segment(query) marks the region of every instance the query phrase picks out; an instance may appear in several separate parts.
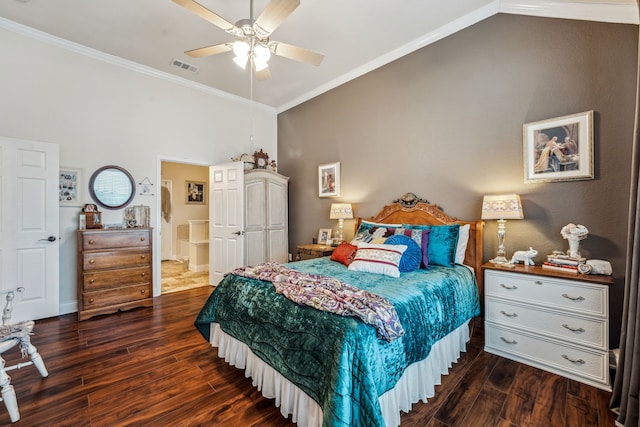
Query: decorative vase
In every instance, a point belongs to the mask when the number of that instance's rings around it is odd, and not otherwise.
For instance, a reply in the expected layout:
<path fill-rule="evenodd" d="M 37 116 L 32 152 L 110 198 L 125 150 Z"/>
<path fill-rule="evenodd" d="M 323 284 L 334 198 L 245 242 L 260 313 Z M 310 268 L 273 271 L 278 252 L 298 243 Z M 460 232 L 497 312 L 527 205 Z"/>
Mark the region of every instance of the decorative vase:
<path fill-rule="evenodd" d="M 569 253 L 570 257 L 576 258 L 580 257 L 579 250 L 579 245 L 580 239 L 575 237 L 571 237 L 567 239 L 569 243 Z"/>

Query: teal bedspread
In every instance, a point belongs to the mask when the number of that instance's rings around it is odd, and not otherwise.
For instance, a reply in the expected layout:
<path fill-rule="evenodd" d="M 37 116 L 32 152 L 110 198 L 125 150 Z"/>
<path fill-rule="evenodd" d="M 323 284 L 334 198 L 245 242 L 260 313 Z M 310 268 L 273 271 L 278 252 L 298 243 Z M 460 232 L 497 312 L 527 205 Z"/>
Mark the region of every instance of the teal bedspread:
<path fill-rule="evenodd" d="M 327 275 L 385 297 L 394 305 L 406 334 L 390 343 L 379 338 L 374 327 L 352 317 L 344 317 L 299 305 L 276 293 L 271 283 L 232 275 L 226 276 L 213 292 L 197 317 L 195 326 L 208 341 L 210 336 L 210 323 L 217 322 L 223 331 L 248 345 L 255 354 L 295 384 L 318 403 L 323 411 L 323 426 L 385 426 L 377 398 L 395 385 L 407 366 L 428 356 L 433 344 L 471 318 L 481 314 L 475 279 L 469 269 L 463 266 L 447 267 L 432 266 L 425 270 L 403 273 L 398 279 L 376 274 L 351 271 L 326 257 L 287 264 L 291 268 L 304 272 Z"/>

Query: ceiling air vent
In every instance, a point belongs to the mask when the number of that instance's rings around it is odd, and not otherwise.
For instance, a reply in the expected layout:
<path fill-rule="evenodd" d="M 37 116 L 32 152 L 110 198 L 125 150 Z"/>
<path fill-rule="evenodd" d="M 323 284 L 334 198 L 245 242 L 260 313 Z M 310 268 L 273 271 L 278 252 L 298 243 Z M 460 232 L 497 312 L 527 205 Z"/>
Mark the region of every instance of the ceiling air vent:
<path fill-rule="evenodd" d="M 185 70 L 195 73 L 199 71 L 199 67 L 186 63 L 180 60 L 174 58 L 171 63 L 172 65 Z"/>

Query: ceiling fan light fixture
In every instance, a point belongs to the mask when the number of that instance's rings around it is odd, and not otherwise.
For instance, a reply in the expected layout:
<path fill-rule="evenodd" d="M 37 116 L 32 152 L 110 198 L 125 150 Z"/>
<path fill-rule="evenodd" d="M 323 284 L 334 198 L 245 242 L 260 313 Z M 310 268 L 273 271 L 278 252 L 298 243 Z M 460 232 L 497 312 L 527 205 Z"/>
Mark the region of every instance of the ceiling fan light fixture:
<path fill-rule="evenodd" d="M 254 60 L 254 64 L 255 70 L 259 72 L 267 68 L 268 67 L 268 63 L 264 61 L 261 61 L 256 58 Z"/>
<path fill-rule="evenodd" d="M 260 62 L 264 62 L 265 64 L 269 61 L 271 57 L 271 53 L 269 48 L 266 46 L 262 44 L 256 44 L 253 49 L 254 53 L 255 60 Z"/>
<path fill-rule="evenodd" d="M 250 51 L 250 46 L 248 42 L 243 40 L 236 40 L 233 44 L 233 51 L 237 58 L 238 57 L 247 57 Z"/>
<path fill-rule="evenodd" d="M 248 56 L 246 55 L 242 56 L 235 56 L 233 60 L 236 64 L 244 70 L 245 68 L 246 70 L 246 65 L 248 60 Z"/>

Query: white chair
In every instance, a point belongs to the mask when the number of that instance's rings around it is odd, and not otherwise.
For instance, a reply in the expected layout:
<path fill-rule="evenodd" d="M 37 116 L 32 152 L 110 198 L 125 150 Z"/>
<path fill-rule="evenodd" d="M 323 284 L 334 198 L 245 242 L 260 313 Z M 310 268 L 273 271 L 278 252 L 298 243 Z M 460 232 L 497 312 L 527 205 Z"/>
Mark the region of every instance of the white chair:
<path fill-rule="evenodd" d="M 0 400 L 4 401 L 12 422 L 17 422 L 20 418 L 15 390 L 10 382 L 11 380 L 7 372 L 16 369 L 31 365 L 35 365 L 42 377 L 48 377 L 48 372 L 41 356 L 37 351 L 36 347 L 31 344 L 30 339 L 34 325 L 34 321 L 25 321 L 13 324 L 9 323 L 11 318 L 13 307 L 12 303 L 16 292 L 24 292 L 24 287 L 18 287 L 10 290 L 0 291 L 0 295 L 6 294 L 6 304 L 3 310 L 2 321 L 0 328 Z M 1 355 L 15 346 L 20 346 L 23 358 L 29 357 L 30 361 L 9 366 L 5 366 L 5 361 Z"/>

